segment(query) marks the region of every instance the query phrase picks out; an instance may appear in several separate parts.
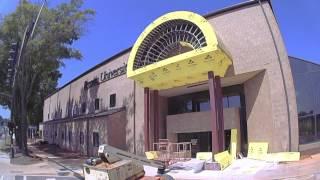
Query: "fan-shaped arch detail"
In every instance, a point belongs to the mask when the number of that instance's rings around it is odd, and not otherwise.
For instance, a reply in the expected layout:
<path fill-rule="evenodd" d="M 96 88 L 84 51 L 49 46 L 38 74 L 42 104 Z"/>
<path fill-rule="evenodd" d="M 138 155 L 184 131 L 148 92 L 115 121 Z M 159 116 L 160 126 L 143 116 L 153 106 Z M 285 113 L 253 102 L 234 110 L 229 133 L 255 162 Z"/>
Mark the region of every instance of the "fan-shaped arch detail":
<path fill-rule="evenodd" d="M 127 77 L 135 80 L 144 87 L 156 89 L 164 89 L 191 84 L 197 82 L 207 80 L 207 71 L 213 71 L 218 75 L 223 76 L 231 63 L 230 59 L 218 45 L 218 39 L 211 24 L 206 19 L 199 15 L 192 12 L 182 11 L 178 11 L 163 15 L 150 24 L 139 36 L 131 51 L 128 61 L 127 72 Z"/>
<path fill-rule="evenodd" d="M 142 67 L 183 53 L 188 52 L 192 50 L 204 47 L 207 45 L 205 37 L 203 33 L 199 27 L 193 23 L 185 20 L 178 19 L 174 20 L 167 21 L 163 23 L 154 29 L 144 40 L 139 48 L 134 61 L 134 70 Z"/>

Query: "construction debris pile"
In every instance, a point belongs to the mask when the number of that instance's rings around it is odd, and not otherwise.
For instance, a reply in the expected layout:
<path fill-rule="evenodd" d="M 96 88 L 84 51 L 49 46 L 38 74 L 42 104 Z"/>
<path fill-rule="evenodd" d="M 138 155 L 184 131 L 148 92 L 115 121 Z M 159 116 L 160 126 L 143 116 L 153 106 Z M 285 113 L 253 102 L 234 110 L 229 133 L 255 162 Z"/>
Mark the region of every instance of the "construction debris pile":
<path fill-rule="evenodd" d="M 263 168 L 266 168 L 272 164 L 280 162 L 297 161 L 300 159 L 300 152 L 288 152 L 268 153 L 268 143 L 264 142 L 250 142 L 248 147 L 247 158 L 243 158 L 240 154 L 237 148 L 237 129 L 231 129 L 230 150 L 228 150 L 214 154 L 211 152 L 196 152 L 196 158 L 192 158 L 192 142 L 183 142 L 173 143 L 166 139 L 160 139 L 159 142 L 153 143 L 153 150 L 145 153 L 146 157 L 142 157 L 113 147 L 105 144 L 99 146 L 98 154 L 100 158 L 90 158 L 84 165 L 84 171 L 85 179 L 137 179 L 142 177 L 146 174 L 148 176 L 160 176 L 164 179 L 172 179 L 171 176 L 177 178 L 183 178 L 187 176 L 191 177 L 200 178 L 200 176 L 221 178 L 224 172 L 233 176 L 254 173 Z M 213 173 L 215 172 L 223 172 L 221 173 Z"/>
<path fill-rule="evenodd" d="M 215 154 L 211 152 L 199 152 L 196 154 L 196 158 L 191 158 L 191 142 L 186 142 L 172 143 L 167 139 L 160 139 L 158 143 L 153 143 L 153 151 L 145 152 L 147 158 L 151 160 L 163 161 L 167 169 L 172 170 L 184 170 L 188 171 L 191 170 L 196 173 L 205 170 L 211 170 L 215 171 L 220 170 L 224 170 L 237 160 L 237 157 L 242 158 L 243 157 L 237 148 L 237 130 L 232 128 L 231 133 L 230 146 L 230 150 L 228 150 Z M 247 159 L 257 160 L 261 161 L 270 162 L 281 162 L 298 161 L 300 158 L 300 152 L 288 152 L 268 153 L 268 142 L 249 142 L 249 145 L 247 155 Z"/>
<path fill-rule="evenodd" d="M 98 154 L 100 158 L 92 158 L 88 160 L 84 165 L 84 173 L 85 179 L 107 179 L 105 180 L 112 179 L 110 180 L 117 179 L 137 179 L 144 176 L 145 173 L 143 165 L 146 165 L 158 168 L 160 173 L 163 173 L 165 167 L 162 162 L 152 161 L 142 157 L 136 155 L 113 147 L 106 144 L 99 146 Z"/>

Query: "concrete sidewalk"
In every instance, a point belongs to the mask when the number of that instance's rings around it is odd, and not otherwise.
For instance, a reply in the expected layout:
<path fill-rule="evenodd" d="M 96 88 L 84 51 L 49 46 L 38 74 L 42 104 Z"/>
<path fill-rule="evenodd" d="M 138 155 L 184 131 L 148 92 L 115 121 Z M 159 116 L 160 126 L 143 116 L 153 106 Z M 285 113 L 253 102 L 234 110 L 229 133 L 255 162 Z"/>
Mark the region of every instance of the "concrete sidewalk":
<path fill-rule="evenodd" d="M 72 152 L 65 150 L 62 149 L 55 145 L 43 144 L 44 145 L 36 144 L 31 144 L 30 146 L 29 144 L 29 149 L 32 153 L 32 155 L 45 159 L 49 161 L 53 162 L 62 167 L 66 170 L 73 172 L 75 176 L 82 177 L 83 175 L 82 165 L 85 161 L 88 158 L 83 156 L 78 153 Z"/>
<path fill-rule="evenodd" d="M 0 174 L 3 175 L 10 176 L 23 175 L 28 175 L 49 176 L 56 176 L 63 171 L 60 170 L 62 167 L 47 161 L 36 159 L 29 157 L 24 156 L 21 154 L 16 154 L 14 159 L 10 159 L 9 154 L 8 154 L 4 152 L 0 151 Z M 69 176 L 70 172 L 69 174 L 65 174 L 65 176 Z"/>

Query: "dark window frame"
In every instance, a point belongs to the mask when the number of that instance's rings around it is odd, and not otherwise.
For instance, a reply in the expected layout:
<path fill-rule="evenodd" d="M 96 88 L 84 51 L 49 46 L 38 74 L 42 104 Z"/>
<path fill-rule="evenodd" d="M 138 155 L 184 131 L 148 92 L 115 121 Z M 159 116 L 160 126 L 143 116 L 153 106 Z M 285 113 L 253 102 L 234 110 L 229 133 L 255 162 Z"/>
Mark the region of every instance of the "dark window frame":
<path fill-rule="evenodd" d="M 116 93 L 112 94 L 108 97 L 110 98 L 109 102 L 109 106 L 111 107 L 115 107 L 116 105 Z"/>
<path fill-rule="evenodd" d="M 86 102 L 83 102 L 81 105 L 81 113 L 84 114 L 86 113 L 86 108 L 87 110 L 86 106 Z"/>
<path fill-rule="evenodd" d="M 84 143 L 84 133 L 82 132 L 81 131 L 79 135 L 80 139 L 80 145 L 83 145 Z"/>
<path fill-rule="evenodd" d="M 68 137 L 69 143 L 72 143 L 72 131 L 69 131 L 68 133 Z"/>
<path fill-rule="evenodd" d="M 95 100 L 95 108 L 96 112 L 98 110 L 100 110 L 100 100 L 101 99 L 97 98 Z"/>
<path fill-rule="evenodd" d="M 99 133 L 98 132 L 94 132 L 92 133 L 93 141 L 93 146 L 95 147 L 99 147 L 99 141 L 100 137 L 99 139 Z"/>
<path fill-rule="evenodd" d="M 62 131 L 61 136 L 61 140 L 64 140 L 64 131 Z"/>

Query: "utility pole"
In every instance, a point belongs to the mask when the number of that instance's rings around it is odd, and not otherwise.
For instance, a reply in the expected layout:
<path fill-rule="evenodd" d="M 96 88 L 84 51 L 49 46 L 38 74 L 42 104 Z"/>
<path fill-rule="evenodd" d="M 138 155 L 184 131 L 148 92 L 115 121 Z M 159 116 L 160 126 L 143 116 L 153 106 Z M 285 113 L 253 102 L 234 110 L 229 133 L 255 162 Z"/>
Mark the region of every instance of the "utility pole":
<path fill-rule="evenodd" d="M 34 31 L 43 8 L 47 0 L 43 0 L 42 6 L 41 7 L 38 13 L 35 21 L 32 21 L 31 25 L 27 25 L 25 29 L 24 33 L 20 47 L 20 49 L 18 52 L 19 43 L 16 43 L 16 47 L 15 51 L 9 51 L 15 53 L 14 56 L 15 56 L 12 60 L 14 61 L 14 65 L 11 72 L 8 68 L 8 76 L 7 83 L 11 86 L 12 90 L 11 101 L 11 113 L 10 118 L 12 123 L 11 126 L 14 126 L 12 131 L 11 134 L 11 157 L 14 158 L 13 136 L 13 134 L 15 131 L 16 127 L 14 123 L 12 109 L 13 111 L 16 93 L 16 77 L 22 57 L 23 57 L 24 50 L 30 38 L 32 39 L 34 32 Z M 20 132 L 23 128 L 19 128 Z M 23 5 L 23 2 L 21 2 L 21 5 Z M 13 73 L 13 77 L 11 76 Z M 10 64 L 10 59 L 9 62 Z"/>

